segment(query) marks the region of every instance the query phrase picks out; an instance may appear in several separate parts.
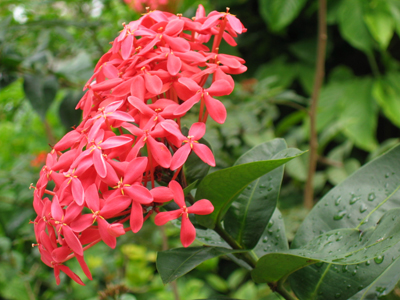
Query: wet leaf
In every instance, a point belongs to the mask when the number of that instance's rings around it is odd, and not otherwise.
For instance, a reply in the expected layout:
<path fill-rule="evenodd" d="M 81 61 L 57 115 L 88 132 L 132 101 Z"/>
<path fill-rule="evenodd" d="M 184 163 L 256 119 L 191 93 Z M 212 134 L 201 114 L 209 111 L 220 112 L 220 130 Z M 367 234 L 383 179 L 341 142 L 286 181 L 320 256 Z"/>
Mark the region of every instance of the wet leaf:
<path fill-rule="evenodd" d="M 257 282 L 274 282 L 291 273 L 308 265 L 318 263 L 325 262 L 333 264 L 358 264 L 375 258 L 382 257 L 387 250 L 398 243 L 400 239 L 400 208 L 396 208 L 387 212 L 382 218 L 377 226 L 363 232 L 357 228 L 349 228 L 333 230 L 320 235 L 312 240 L 301 248 L 289 250 L 283 253 L 273 253 L 267 254 L 260 258 L 252 274 L 253 279 Z M 315 293 L 308 298 L 309 299 L 314 299 Z"/>
<path fill-rule="evenodd" d="M 246 249 L 251 249 L 256 245 L 265 229 L 275 209 L 283 175 L 283 166 L 272 171 L 267 174 L 260 177 L 247 186 L 243 191 L 232 203 L 224 218 L 224 225 L 227 232 L 241 245 Z M 275 139 L 255 147 L 240 157 L 234 165 L 239 165 L 252 162 L 272 159 L 282 151 L 288 147 L 283 139 Z"/>
<path fill-rule="evenodd" d="M 400 167 L 400 146 L 397 146 L 382 156 L 365 165 L 325 195 L 316 205 L 301 225 L 292 243 L 292 248 L 299 248 L 305 245 L 321 233 L 342 228 L 359 228 L 363 230 L 375 225 L 387 210 L 400 206 L 400 195 L 397 191 L 400 187 L 400 175 L 398 171 Z M 364 263 L 357 266 L 356 272 L 340 272 L 330 265 L 325 264 L 321 266 L 309 266 L 291 275 L 289 279 L 293 290 L 300 299 L 324 299 L 329 295 L 335 295 L 339 289 L 341 292 L 337 299 L 347 299 L 369 285 L 392 263 L 391 259 L 378 263 L 373 261 L 368 265 Z M 384 255 L 390 257 L 399 257 L 399 252 L 393 247 Z M 317 295 L 312 298 L 311 295 Z"/>
<path fill-rule="evenodd" d="M 297 149 L 291 148 L 279 152 L 273 159 L 247 163 L 228 168 L 212 173 L 205 177 L 199 185 L 196 192 L 196 200 L 203 199 L 208 199 L 214 204 L 214 211 L 212 214 L 204 216 L 196 216 L 200 224 L 208 228 L 214 228 L 216 223 L 221 221 L 231 204 L 250 183 L 260 177 L 279 167 L 294 158 L 299 156 L 304 153 Z"/>

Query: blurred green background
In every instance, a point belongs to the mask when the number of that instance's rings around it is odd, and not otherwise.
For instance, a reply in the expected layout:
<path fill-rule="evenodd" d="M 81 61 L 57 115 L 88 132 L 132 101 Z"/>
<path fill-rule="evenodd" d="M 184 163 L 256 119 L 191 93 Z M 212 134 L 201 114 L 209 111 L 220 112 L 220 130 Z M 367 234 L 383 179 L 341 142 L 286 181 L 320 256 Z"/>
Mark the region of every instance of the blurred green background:
<path fill-rule="evenodd" d="M 179 247 L 179 229 L 167 225 L 164 233 L 149 221 L 139 234 L 129 233 L 119 239 L 117 248 L 113 251 L 103 244 L 99 244 L 87 251 L 86 258 L 94 277 L 93 281 L 86 280 L 87 287 L 78 286 L 63 275 L 60 286 L 56 285 L 51 269 L 41 262 L 37 249 L 30 246 L 36 241 L 29 221 L 35 218 L 29 185 L 36 182 L 47 151 L 74 125 L 79 124 L 80 113 L 73 109 L 82 95 L 82 87 L 91 75 L 95 64 L 122 27 L 122 23 L 137 19 L 140 15 L 121 0 L 17 1 L 1 0 L 0 8 L 0 299 L 73 299 L 176 300 L 171 286 L 164 286 L 155 269 L 156 252 L 162 249 L 164 236 L 168 238 L 168 247 Z M 325 81 L 320 94 L 317 122 L 320 157 L 314 185 L 317 199 L 364 164 L 399 143 L 400 107 L 400 0 L 328 0 L 328 40 Z M 228 110 L 228 119 L 224 125 L 209 123 L 206 136 L 214 150 L 218 169 L 230 166 L 239 156 L 253 146 L 276 137 L 284 137 L 290 147 L 309 149 L 309 125 L 307 111 L 313 86 L 316 54 L 318 0 L 239 0 L 199 1 L 182 0 L 177 11 L 191 18 L 200 2 L 208 12 L 215 9 L 223 12 L 228 5 L 249 31 L 237 39 L 238 47 L 221 46 L 221 52 L 244 57 L 249 71 L 236 77 L 236 89 L 231 95 L 222 99 Z M 266 285 L 256 285 L 250 279 L 249 273 L 226 258 L 209 260 L 177 282 L 180 299 L 206 299 L 212 296 L 222 296 L 250 300 L 266 299 L 270 291 Z M 304 186 L 307 175 L 307 154 L 287 164 L 279 205 L 284 216 L 289 242 L 307 211 L 302 204 Z M 396 289 L 384 299 L 400 299 L 400 289 Z M 195 112 L 185 120 L 187 126 L 195 121 Z M 72 260 L 68 265 L 74 270 L 79 270 L 78 264 Z"/>

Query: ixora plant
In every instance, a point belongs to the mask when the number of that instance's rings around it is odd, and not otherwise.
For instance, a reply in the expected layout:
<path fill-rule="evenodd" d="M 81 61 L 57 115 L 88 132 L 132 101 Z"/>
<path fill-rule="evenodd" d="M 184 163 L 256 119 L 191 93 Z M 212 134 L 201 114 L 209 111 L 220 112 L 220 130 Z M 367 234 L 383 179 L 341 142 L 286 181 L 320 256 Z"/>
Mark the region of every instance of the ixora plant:
<path fill-rule="evenodd" d="M 207 142 L 203 138 L 208 117 L 223 125 L 227 115 L 224 105 L 216 97 L 230 94 L 235 86 L 231 74 L 242 74 L 246 69 L 241 58 L 219 53 L 219 47 L 222 40 L 235 47 L 234 37 L 246 31 L 241 22 L 229 12 L 211 12 L 208 16 L 200 5 L 194 19 L 159 11 L 148 12 L 138 20 L 127 24 L 95 67 L 94 73 L 85 86 L 86 92 L 77 107 L 83 110 L 83 122 L 57 142 L 49 154 L 34 190 L 34 206 L 37 216 L 33 223 L 38 247 L 43 262 L 54 270 L 57 284 L 61 270 L 79 284 L 85 283 L 63 263 L 75 257 L 86 276 L 91 279 L 91 273 L 84 260 L 84 251 L 102 241 L 112 248 L 116 247 L 116 238 L 129 231 L 138 232 L 145 221 L 155 215 L 154 223 L 161 226 L 170 221 L 181 227 L 181 240 L 184 247 L 158 252 L 157 267 L 164 283 L 168 283 L 185 274 L 206 260 L 224 255 L 250 271 L 255 282 L 268 284 L 273 292 L 266 299 L 373 299 L 390 291 L 399 278 L 400 207 L 398 163 L 400 159 L 400 145 L 361 169 L 331 191 L 315 206 L 298 231 L 289 248 L 281 215 L 276 206 L 283 175 L 283 165 L 304 152 L 288 148 L 282 139 L 276 139 L 257 146 L 240 157 L 234 166 L 208 174 L 210 166 L 215 166 L 215 159 Z M 192 107 L 198 111 L 198 121 L 188 129 L 181 125 L 181 120 Z M 196 238 L 205 245 L 200 247 L 188 247 Z"/>

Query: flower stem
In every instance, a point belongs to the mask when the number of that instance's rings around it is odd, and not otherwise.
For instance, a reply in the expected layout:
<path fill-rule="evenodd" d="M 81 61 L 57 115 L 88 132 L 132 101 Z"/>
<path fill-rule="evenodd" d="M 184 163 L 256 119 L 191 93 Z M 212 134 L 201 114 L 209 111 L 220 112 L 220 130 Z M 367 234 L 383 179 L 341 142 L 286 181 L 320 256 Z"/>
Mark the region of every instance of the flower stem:
<path fill-rule="evenodd" d="M 324 80 L 325 70 L 325 62 L 327 38 L 327 26 L 326 19 L 327 7 L 326 0 L 319 0 L 318 23 L 318 39 L 317 52 L 316 69 L 314 81 L 314 85 L 311 100 L 311 104 L 309 112 L 310 124 L 310 150 L 308 174 L 304 195 L 304 206 L 309 209 L 313 208 L 314 192 L 313 183 L 316 170 L 318 155 L 318 139 L 316 127 L 316 121 L 319 93 Z"/>

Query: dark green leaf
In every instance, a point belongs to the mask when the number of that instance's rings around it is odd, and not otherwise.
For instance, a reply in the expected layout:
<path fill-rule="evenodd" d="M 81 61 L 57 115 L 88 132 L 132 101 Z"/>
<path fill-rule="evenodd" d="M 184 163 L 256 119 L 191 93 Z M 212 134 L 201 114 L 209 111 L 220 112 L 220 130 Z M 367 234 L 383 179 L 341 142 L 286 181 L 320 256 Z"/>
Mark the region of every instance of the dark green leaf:
<path fill-rule="evenodd" d="M 377 299 L 389 293 L 393 290 L 397 283 L 400 279 L 400 274 L 399 270 L 400 266 L 400 257 L 398 257 L 393 263 L 372 282 L 369 286 L 352 297 L 351 296 L 351 300 Z"/>
<path fill-rule="evenodd" d="M 24 91 L 26 96 L 30 102 L 34 110 L 38 113 L 42 120 L 44 120 L 48 109 L 52 103 L 56 95 L 58 88 L 58 83 L 56 77 L 52 75 L 48 76 L 44 78 L 39 74 L 35 75 L 28 75 L 30 74 L 24 76 Z"/>
<path fill-rule="evenodd" d="M 387 153 L 364 166 L 324 196 L 317 204 L 301 225 L 292 244 L 292 248 L 298 248 L 306 244 L 321 233 L 341 228 L 359 228 L 363 230 L 375 224 L 382 216 L 385 211 L 400 206 L 400 194 L 395 192 L 400 188 L 400 175 L 398 171 L 400 167 L 400 146 L 397 146 Z M 338 299 L 347 299 L 368 285 L 392 263 L 391 258 L 399 256 L 397 249 L 392 248 L 384 255 L 390 258 L 378 263 L 362 264 L 345 272 L 341 272 L 342 267 L 337 267 L 329 265 L 318 266 L 314 265 L 303 269 L 293 274 L 290 278 L 291 285 L 297 296 L 301 299 L 313 299 L 311 295 L 319 295 L 315 299 L 326 299 L 327 295 L 335 295 L 338 289 L 342 291 Z"/>
<path fill-rule="evenodd" d="M 195 181 L 190 184 L 185 188 L 184 189 L 183 191 L 185 196 L 187 196 L 192 190 L 196 188 L 198 181 L 197 179 L 196 181 Z"/>
<path fill-rule="evenodd" d="M 281 30 L 291 23 L 296 17 L 298 15 L 305 4 L 307 0 L 259 0 L 259 7 L 261 15 L 269 27 L 273 31 L 277 31 Z"/>
<path fill-rule="evenodd" d="M 350 228 L 333 230 L 320 235 L 312 240 L 306 245 L 298 249 L 293 249 L 289 250 L 285 253 L 271 253 L 261 257 L 252 273 L 253 279 L 257 282 L 274 282 L 291 273 L 308 265 L 321 262 L 326 262 L 334 264 L 356 264 L 368 261 L 382 255 L 386 251 L 400 241 L 400 232 L 398 229 L 400 226 L 400 208 L 396 208 L 389 211 L 383 216 L 378 225 L 363 232 L 357 228 Z M 315 299 L 313 293 L 309 299 Z"/>
<path fill-rule="evenodd" d="M 246 249 L 251 249 L 257 244 L 275 209 L 280 189 L 283 173 L 283 166 L 272 171 L 267 174 L 260 177 L 247 186 L 243 191 L 232 203 L 224 218 L 224 225 L 227 232 L 241 245 Z M 238 159 L 235 165 L 259 161 L 274 159 L 275 155 L 288 147 L 283 139 L 275 139 L 257 146 L 253 148 Z"/>
<path fill-rule="evenodd" d="M 304 153 L 297 149 L 291 148 L 282 151 L 271 160 L 253 162 L 235 166 L 212 173 L 205 177 L 199 185 L 196 192 L 196 200 L 203 199 L 208 199 L 214 204 L 214 211 L 212 214 L 204 216 L 196 216 L 200 224 L 208 228 L 214 228 L 216 223 L 221 221 L 233 200 L 243 191 L 246 186 L 256 179 L 279 167 L 292 159 Z"/>
<path fill-rule="evenodd" d="M 158 252 L 157 259 L 157 269 L 164 284 L 166 284 L 175 280 L 193 269 L 203 262 L 209 259 L 230 253 L 239 253 L 244 251 L 242 250 L 235 250 L 218 247 L 192 247 L 188 248 L 177 248 L 160 252 Z"/>
<path fill-rule="evenodd" d="M 287 238 L 285 232 L 285 225 L 283 221 L 282 215 L 278 209 L 276 208 L 264 231 L 257 244 L 251 252 L 258 258 L 261 257 L 267 253 L 276 252 L 282 252 L 288 250 L 288 243 Z"/>
<path fill-rule="evenodd" d="M 81 110 L 76 110 L 75 108 L 84 93 L 83 92 L 74 90 L 75 91 L 68 91 L 61 103 L 59 109 L 59 115 L 62 122 L 64 126 L 68 129 L 69 129 L 74 126 L 78 126 L 80 122 L 82 115 L 82 114 Z"/>

